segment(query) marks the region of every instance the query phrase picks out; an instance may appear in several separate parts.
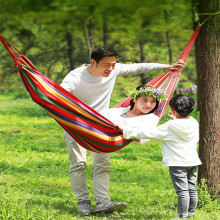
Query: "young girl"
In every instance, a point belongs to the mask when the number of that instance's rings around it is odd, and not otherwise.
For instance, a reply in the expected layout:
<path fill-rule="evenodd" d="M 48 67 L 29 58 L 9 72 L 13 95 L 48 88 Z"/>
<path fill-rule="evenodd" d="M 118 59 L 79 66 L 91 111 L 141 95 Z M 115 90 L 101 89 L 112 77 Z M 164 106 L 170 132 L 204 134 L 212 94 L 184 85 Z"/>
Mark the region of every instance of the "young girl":
<path fill-rule="evenodd" d="M 146 127 L 156 127 L 159 119 L 155 114 L 154 116 L 153 112 L 158 108 L 159 102 L 159 101 L 165 98 L 166 96 L 161 89 L 158 89 L 151 87 L 143 85 L 144 86 L 139 86 L 135 89 L 134 90 L 129 92 L 130 94 L 131 101 L 130 102 L 130 109 L 126 108 L 115 108 L 102 110 L 100 113 L 107 118 L 112 122 L 122 129 L 127 127 L 138 126 L 141 122 L 141 124 L 145 124 Z M 142 144 L 150 140 L 144 140 L 141 140 L 138 142 Z"/>
<path fill-rule="evenodd" d="M 124 128 L 123 133 L 124 138 L 128 139 L 137 138 L 148 138 L 161 140 L 161 146 L 163 157 L 163 166 L 168 166 L 171 178 L 178 197 L 178 218 L 186 218 L 192 216 L 194 216 L 198 201 L 196 189 L 197 173 L 197 169 L 201 162 L 197 153 L 197 143 L 199 139 L 199 129 L 198 122 L 193 117 L 188 116 L 195 109 L 195 103 L 193 99 L 184 95 L 178 94 L 170 100 L 169 104 L 171 108 L 169 115 L 173 119 L 155 128 L 151 128 L 151 129 L 143 124 L 136 126 Z"/>

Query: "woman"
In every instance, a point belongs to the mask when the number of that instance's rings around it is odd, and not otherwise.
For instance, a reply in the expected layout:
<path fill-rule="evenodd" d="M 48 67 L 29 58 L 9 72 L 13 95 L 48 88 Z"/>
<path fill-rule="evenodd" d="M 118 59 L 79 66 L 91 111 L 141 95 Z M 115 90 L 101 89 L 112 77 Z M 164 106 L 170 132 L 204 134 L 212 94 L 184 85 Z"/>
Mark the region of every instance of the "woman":
<path fill-rule="evenodd" d="M 135 89 L 131 91 L 129 91 L 129 95 L 131 99 L 130 104 L 130 109 L 126 108 L 115 108 L 102 110 L 100 113 L 105 117 L 122 129 L 128 127 L 137 127 L 141 124 L 139 123 L 144 124 L 148 127 L 156 127 L 159 120 L 159 118 L 155 115 L 153 113 L 158 107 L 159 106 L 159 102 L 165 98 L 166 96 L 161 89 L 157 89 L 149 86 L 139 86 Z M 141 140 L 138 142 L 142 144 L 150 140 L 144 140 Z"/>

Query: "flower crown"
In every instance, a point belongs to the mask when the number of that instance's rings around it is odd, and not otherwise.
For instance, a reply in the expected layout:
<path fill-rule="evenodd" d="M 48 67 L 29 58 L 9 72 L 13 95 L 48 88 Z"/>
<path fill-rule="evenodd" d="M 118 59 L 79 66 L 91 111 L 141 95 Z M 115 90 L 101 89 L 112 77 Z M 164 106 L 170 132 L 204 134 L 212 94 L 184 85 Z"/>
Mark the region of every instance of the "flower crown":
<path fill-rule="evenodd" d="M 164 100 L 165 100 L 167 96 L 168 95 L 164 93 L 162 89 L 158 89 L 150 86 L 148 86 L 144 88 L 141 87 L 138 91 L 136 88 L 131 91 L 129 91 L 129 95 L 131 99 L 135 100 L 139 97 L 142 96 L 147 97 L 152 96 L 159 101 Z"/>

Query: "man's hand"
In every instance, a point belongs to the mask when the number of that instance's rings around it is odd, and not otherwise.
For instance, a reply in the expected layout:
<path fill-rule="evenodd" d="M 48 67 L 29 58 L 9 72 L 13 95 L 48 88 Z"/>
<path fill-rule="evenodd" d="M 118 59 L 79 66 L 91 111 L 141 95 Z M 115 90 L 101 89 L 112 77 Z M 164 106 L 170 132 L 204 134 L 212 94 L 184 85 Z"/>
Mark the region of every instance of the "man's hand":
<path fill-rule="evenodd" d="M 171 65 L 165 65 L 163 69 L 165 70 L 169 70 L 176 71 L 180 69 L 180 68 L 185 66 L 185 64 L 184 60 L 180 59 L 177 61 L 177 62 Z"/>

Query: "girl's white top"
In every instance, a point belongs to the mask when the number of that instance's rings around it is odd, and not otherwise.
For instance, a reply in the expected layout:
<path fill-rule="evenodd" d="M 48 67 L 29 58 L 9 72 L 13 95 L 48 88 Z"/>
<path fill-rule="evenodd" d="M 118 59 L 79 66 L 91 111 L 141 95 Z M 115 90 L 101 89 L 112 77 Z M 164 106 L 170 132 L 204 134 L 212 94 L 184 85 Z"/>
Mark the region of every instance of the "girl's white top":
<path fill-rule="evenodd" d="M 153 129 L 153 125 L 150 129 L 143 124 L 137 126 L 127 127 L 123 130 L 123 134 L 124 138 L 129 139 L 133 138 L 150 139 L 154 139 L 161 140 L 161 146 L 163 157 L 163 166 L 177 166 L 186 167 L 200 165 L 201 162 L 198 156 L 197 149 L 197 143 L 199 140 L 199 126 L 197 121 L 192 117 L 185 119 L 174 119 L 167 122 L 157 127 L 155 126 Z"/>
<path fill-rule="evenodd" d="M 100 112 L 100 114 L 101 114 L 108 119 L 114 124 L 119 126 L 120 128 L 124 129 L 127 127 L 137 127 L 141 124 L 145 126 L 147 128 L 151 129 L 151 127 L 156 127 L 159 120 L 159 118 L 153 114 L 152 113 L 150 114 L 142 115 L 135 117 L 126 117 L 124 114 L 130 110 L 126 108 L 112 108 L 110 109 L 105 109 Z M 142 144 L 145 143 L 150 140 L 148 139 L 143 139 L 138 143 Z"/>

